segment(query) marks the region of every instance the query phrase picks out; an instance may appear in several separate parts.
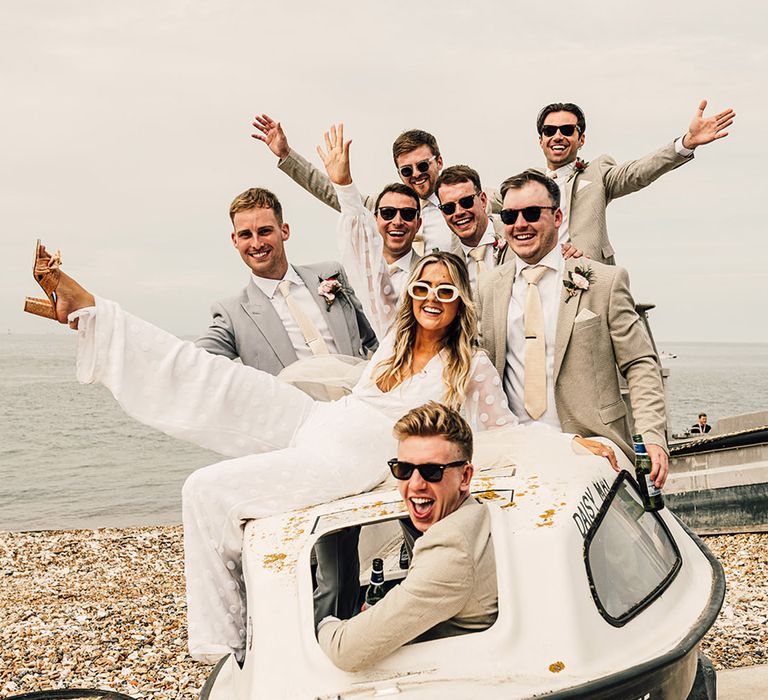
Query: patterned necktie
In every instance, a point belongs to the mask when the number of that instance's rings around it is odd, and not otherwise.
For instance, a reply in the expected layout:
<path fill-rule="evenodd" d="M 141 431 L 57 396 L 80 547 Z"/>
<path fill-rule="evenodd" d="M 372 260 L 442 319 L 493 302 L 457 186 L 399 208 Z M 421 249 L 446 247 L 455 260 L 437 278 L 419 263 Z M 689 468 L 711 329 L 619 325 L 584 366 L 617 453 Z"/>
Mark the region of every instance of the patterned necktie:
<path fill-rule="evenodd" d="M 524 314 L 525 352 L 524 375 L 524 407 L 533 420 L 538 420 L 547 409 L 546 354 L 545 334 L 542 304 L 537 284 L 549 268 L 538 265 L 524 268 L 521 273 L 528 285 L 527 289 Z"/>
<path fill-rule="evenodd" d="M 317 327 L 302 309 L 290 293 L 291 280 L 282 280 L 278 285 L 278 289 L 284 297 L 289 310 L 295 320 L 301 331 L 309 348 L 313 355 L 325 355 L 329 354 L 328 348 Z"/>

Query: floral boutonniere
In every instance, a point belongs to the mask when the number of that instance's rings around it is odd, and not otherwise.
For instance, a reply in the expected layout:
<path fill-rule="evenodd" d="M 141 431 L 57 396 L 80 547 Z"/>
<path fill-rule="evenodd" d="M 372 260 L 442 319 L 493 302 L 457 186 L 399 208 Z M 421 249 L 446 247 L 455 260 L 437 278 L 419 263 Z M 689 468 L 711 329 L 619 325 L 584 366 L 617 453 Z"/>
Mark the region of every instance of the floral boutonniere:
<path fill-rule="evenodd" d="M 326 278 L 319 277 L 320 283 L 317 289 L 317 293 L 324 298 L 326 305 L 326 309 L 328 312 L 338 296 L 346 294 L 346 290 L 338 279 L 334 274 L 333 276 Z"/>
<path fill-rule="evenodd" d="M 500 261 L 504 254 L 505 249 L 507 244 L 505 239 L 499 238 L 495 238 L 492 244 L 493 250 L 493 257 L 495 265 L 499 265 Z"/>
<path fill-rule="evenodd" d="M 585 170 L 588 167 L 589 163 L 578 158 L 573 162 L 573 167 L 569 180 Z"/>
<path fill-rule="evenodd" d="M 565 300 L 565 303 L 568 303 L 572 297 L 576 296 L 579 290 L 588 291 L 593 278 L 593 272 L 591 268 L 587 266 L 584 267 L 576 266 L 574 271 L 568 271 L 568 280 L 563 280 L 563 285 L 565 286 L 568 296 Z"/>

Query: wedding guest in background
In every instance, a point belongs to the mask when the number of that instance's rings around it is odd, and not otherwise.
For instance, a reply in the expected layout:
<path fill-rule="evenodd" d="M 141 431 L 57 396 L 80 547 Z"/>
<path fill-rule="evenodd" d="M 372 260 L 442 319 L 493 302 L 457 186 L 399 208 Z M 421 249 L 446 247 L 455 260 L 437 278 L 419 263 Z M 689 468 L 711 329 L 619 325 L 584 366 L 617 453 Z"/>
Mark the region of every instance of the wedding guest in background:
<path fill-rule="evenodd" d="M 693 433 L 705 434 L 710 432 L 712 428 L 707 421 L 707 414 L 702 412 L 698 414 L 698 418 L 697 422 L 693 425 L 690 432 Z"/>

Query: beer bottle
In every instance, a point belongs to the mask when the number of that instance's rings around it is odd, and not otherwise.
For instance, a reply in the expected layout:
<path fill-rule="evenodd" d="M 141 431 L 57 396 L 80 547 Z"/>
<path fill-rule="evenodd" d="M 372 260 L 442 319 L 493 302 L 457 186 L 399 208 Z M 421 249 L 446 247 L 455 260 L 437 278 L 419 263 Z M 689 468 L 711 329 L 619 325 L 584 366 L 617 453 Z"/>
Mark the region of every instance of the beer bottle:
<path fill-rule="evenodd" d="M 380 558 L 374 558 L 372 564 L 370 583 L 365 592 L 365 603 L 367 607 L 371 607 L 381 600 L 385 594 L 383 567 L 383 560 Z"/>
<path fill-rule="evenodd" d="M 641 435 L 633 435 L 636 477 L 638 482 L 644 507 L 646 511 L 657 511 L 664 508 L 664 503 L 663 496 L 660 489 L 655 485 L 650 476 L 652 469 L 652 463 L 647 451 Z"/>

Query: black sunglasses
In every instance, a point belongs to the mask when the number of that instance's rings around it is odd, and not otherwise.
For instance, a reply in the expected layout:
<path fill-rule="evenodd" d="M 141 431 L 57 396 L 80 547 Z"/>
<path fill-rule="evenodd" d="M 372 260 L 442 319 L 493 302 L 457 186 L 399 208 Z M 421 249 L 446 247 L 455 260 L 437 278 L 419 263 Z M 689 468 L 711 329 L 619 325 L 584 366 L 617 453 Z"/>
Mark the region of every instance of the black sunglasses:
<path fill-rule="evenodd" d="M 414 166 L 417 171 L 422 174 L 427 172 L 431 161 L 435 160 L 437 156 L 433 156 L 428 159 L 416 163 L 415 166 L 410 165 L 406 165 L 399 168 L 399 172 L 403 178 L 410 178 L 414 173 Z"/>
<path fill-rule="evenodd" d="M 438 205 L 438 207 L 444 214 L 450 216 L 456 211 L 457 202 L 464 210 L 470 209 L 473 205 L 474 199 L 480 193 L 474 193 L 474 194 L 463 197 L 454 202 L 448 202 Z"/>
<path fill-rule="evenodd" d="M 531 206 L 521 209 L 504 209 L 500 212 L 500 216 L 503 223 L 507 225 L 514 225 L 518 218 L 518 214 L 522 214 L 526 222 L 531 223 L 537 222 L 541 215 L 542 210 L 555 210 L 559 207 L 549 206 Z"/>
<path fill-rule="evenodd" d="M 399 208 L 386 206 L 378 208 L 378 213 L 384 221 L 389 221 L 393 220 L 398 212 L 403 220 L 403 221 L 410 222 L 414 220 L 418 214 L 418 210 L 413 207 L 405 207 Z"/>
<path fill-rule="evenodd" d="M 547 137 L 551 137 L 555 135 L 558 130 L 565 136 L 568 137 L 572 136 L 577 129 L 578 131 L 578 126 L 573 124 L 564 124 L 562 125 L 546 125 L 542 126 L 542 134 Z"/>
<path fill-rule="evenodd" d="M 399 480 L 409 480 L 416 469 L 424 480 L 431 483 L 439 483 L 442 479 L 445 468 L 461 467 L 468 463 L 466 459 L 444 464 L 427 463 L 418 465 L 403 461 L 394 458 L 387 461 L 393 476 Z"/>

